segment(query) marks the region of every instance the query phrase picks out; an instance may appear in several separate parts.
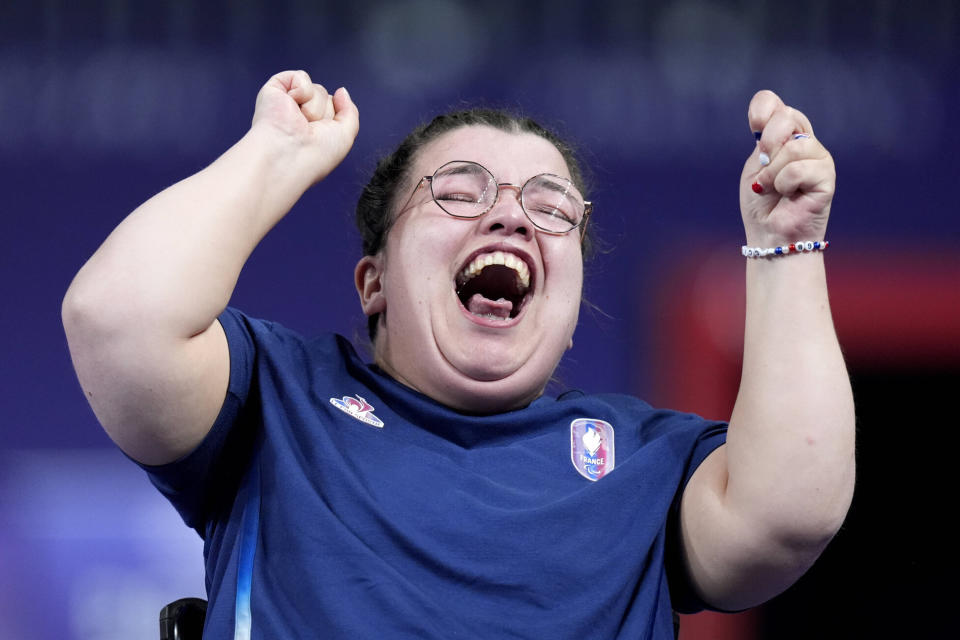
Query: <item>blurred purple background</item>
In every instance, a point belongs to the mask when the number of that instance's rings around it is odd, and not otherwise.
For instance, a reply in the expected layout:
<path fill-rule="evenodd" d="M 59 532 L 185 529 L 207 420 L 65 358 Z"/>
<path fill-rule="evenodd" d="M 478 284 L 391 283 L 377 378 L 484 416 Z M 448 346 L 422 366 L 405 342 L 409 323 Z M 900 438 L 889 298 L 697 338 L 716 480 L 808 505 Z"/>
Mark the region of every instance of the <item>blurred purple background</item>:
<path fill-rule="evenodd" d="M 365 332 L 350 273 L 360 249 L 352 224 L 353 202 L 379 154 L 393 147 L 413 125 L 443 109 L 479 103 L 520 109 L 556 127 L 578 143 L 591 170 L 596 229 L 607 248 L 588 267 L 586 298 L 600 310 L 583 309 L 574 347 L 558 372 L 566 386 L 649 395 L 659 373 L 641 356 L 656 345 L 650 301 L 661 276 L 699 259 L 690 247 L 714 246 L 737 260 L 742 237 L 736 194 L 741 164 L 754 145 L 745 116 L 748 99 L 760 88 L 771 88 L 808 115 L 835 158 L 840 179 L 829 231 L 832 250 L 952 252 L 960 239 L 957 198 L 960 91 L 960 8 L 951 0 L 924 2 L 605 1 L 534 2 L 410 0 L 337 3 L 302 0 L 173 3 L 6 1 L 0 5 L 0 321 L 3 384 L 0 392 L 0 638 L 120 639 L 156 637 L 156 615 L 162 603 L 186 595 L 203 595 L 201 543 L 100 430 L 73 375 L 59 319 L 59 302 L 73 275 L 124 215 L 155 192 L 206 165 L 244 133 L 260 86 L 274 71 L 302 67 L 331 89 L 345 84 L 361 110 L 360 136 L 345 163 L 306 196 L 255 252 L 240 281 L 232 304 L 308 333 L 333 329 L 352 338 Z"/>

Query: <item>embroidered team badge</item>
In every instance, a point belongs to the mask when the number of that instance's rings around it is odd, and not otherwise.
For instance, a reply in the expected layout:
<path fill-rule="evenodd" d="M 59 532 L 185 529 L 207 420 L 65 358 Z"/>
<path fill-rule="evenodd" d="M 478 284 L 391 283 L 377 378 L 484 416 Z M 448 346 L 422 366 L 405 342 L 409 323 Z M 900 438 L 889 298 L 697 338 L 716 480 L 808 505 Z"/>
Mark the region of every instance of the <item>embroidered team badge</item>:
<path fill-rule="evenodd" d="M 330 403 L 334 406 L 356 419 L 369 425 L 382 429 L 385 423 L 373 414 L 374 407 L 359 395 L 354 396 L 356 397 L 345 396 L 341 398 L 330 398 Z"/>
<path fill-rule="evenodd" d="M 608 474 L 615 467 L 615 444 L 613 426 L 603 420 L 587 418 L 581 418 L 572 421 L 570 426 L 571 436 L 571 459 L 575 468 L 584 477 L 592 481 L 596 481 Z"/>

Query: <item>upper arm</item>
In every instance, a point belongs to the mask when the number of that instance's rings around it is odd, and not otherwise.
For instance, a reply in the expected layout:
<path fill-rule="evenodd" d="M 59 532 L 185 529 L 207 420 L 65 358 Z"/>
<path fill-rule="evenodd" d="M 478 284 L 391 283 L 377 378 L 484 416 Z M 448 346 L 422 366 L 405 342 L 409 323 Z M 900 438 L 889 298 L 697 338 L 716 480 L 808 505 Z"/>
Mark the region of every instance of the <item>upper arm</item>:
<path fill-rule="evenodd" d="M 704 602 L 717 609 L 733 611 L 755 606 L 782 592 L 801 576 L 817 558 L 828 540 L 813 544 L 796 543 L 764 527 L 762 523 L 731 507 L 726 499 L 728 477 L 726 444 L 719 447 L 702 462 L 689 480 L 681 499 L 679 532 L 685 571 L 696 593 Z M 771 486 L 771 494 L 777 489 Z"/>
<path fill-rule="evenodd" d="M 84 394 L 101 424 L 108 434 L 127 455 L 144 464 L 157 465 L 174 461 L 197 447 L 213 425 L 224 401 L 229 381 L 230 359 L 226 336 L 219 321 L 215 319 L 206 330 L 188 338 L 160 338 L 147 327 L 103 328 L 85 324 L 82 313 L 65 302 L 63 316 L 72 360 Z"/>

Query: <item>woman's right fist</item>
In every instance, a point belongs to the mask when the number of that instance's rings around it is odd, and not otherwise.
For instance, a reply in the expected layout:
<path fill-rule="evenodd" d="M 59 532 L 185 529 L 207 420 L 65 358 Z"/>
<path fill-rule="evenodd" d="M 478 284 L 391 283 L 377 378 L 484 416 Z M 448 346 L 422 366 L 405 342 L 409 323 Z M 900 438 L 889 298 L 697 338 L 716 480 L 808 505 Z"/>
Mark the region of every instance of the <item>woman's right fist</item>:
<path fill-rule="evenodd" d="M 306 71 L 284 71 L 273 76 L 258 92 L 252 128 L 266 132 L 293 144 L 305 171 L 314 172 L 312 183 L 322 179 L 342 161 L 351 147 L 358 131 L 359 123 L 358 111 L 345 88 L 340 88 L 331 96 L 323 86 L 313 83 Z"/>

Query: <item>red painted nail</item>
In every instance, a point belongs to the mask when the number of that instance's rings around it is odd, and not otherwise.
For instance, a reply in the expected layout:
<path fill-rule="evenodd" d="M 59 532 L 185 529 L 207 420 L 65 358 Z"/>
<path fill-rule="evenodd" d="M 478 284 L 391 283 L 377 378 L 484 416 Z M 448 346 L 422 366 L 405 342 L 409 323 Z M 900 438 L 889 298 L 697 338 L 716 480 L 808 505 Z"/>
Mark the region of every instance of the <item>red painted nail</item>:
<path fill-rule="evenodd" d="M 756 193 L 759 194 L 763 193 L 764 189 L 763 188 L 758 182 L 754 182 L 751 186 L 752 190 Z"/>

